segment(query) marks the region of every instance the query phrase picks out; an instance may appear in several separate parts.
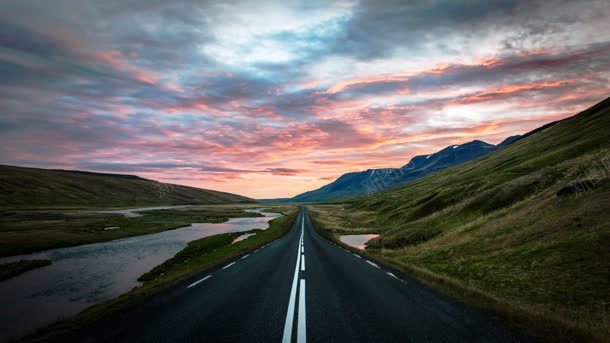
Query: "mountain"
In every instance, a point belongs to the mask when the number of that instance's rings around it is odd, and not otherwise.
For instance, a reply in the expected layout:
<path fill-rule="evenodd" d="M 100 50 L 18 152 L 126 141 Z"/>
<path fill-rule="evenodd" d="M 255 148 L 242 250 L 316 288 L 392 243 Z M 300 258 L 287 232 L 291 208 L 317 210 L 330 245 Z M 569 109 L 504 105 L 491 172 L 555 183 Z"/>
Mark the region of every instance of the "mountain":
<path fill-rule="evenodd" d="M 407 164 L 399 168 L 369 169 L 365 171 L 348 173 L 341 176 L 336 180 L 318 189 L 300 194 L 292 198 L 292 201 L 318 201 L 339 199 L 345 197 L 373 194 L 402 185 L 408 182 L 416 180 L 431 173 L 453 166 L 478 158 L 507 145 L 517 140 L 521 136 L 512 136 L 496 146 L 477 140 L 463 144 L 450 146 L 430 155 L 422 155 L 413 157 Z"/>
<path fill-rule="evenodd" d="M 520 135 L 515 135 L 507 138 L 497 145 L 496 146 L 496 147 L 501 148 L 509 145 L 522 138 L 524 136 Z"/>
<path fill-rule="evenodd" d="M 591 108 L 538 130 L 481 158 L 446 169 L 394 189 L 367 197 L 356 198 L 332 208 L 332 233 L 338 235 L 350 234 L 345 227 L 356 218 L 366 218 L 366 223 L 357 222 L 353 224 L 356 233 L 363 228 L 381 235 L 368 242 L 366 251 L 371 257 L 386 261 L 393 266 L 419 276 L 443 289 L 458 287 L 449 292 L 476 306 L 504 315 L 554 337 L 548 341 L 609 341 L 608 309 L 597 304 L 610 302 L 608 287 L 610 270 L 610 97 Z"/>
<path fill-rule="evenodd" d="M 557 206 L 557 216 L 569 215 L 571 210 L 591 194 L 600 193 L 581 209 L 592 214 L 585 216 L 592 226 L 600 224 L 608 228 L 607 221 L 598 222 L 594 218 L 601 216 L 610 218 L 610 128 L 610 97 L 594 106 L 574 116 L 545 125 L 524 135 L 511 144 L 475 160 L 452 167 L 422 178 L 415 182 L 366 197 L 351 200 L 356 207 L 379 212 L 386 216 L 400 219 L 400 225 L 372 243 L 373 246 L 388 248 L 409 245 L 409 239 L 395 239 L 394 234 L 399 236 L 410 235 L 414 229 L 431 230 L 437 224 L 451 222 L 458 226 L 466 221 L 461 217 L 474 218 L 491 214 L 519 203 L 534 203 L 538 200 L 545 200 L 540 204 L 548 208 Z M 550 224 L 582 226 L 575 216 L 573 221 L 564 223 L 554 219 Z M 412 236 L 418 241 L 431 238 L 438 233 Z M 433 220 L 435 225 L 418 225 L 427 218 Z M 544 213 L 536 214 L 540 216 L 551 215 L 547 208 Z M 496 220 L 498 216 L 491 216 L 488 220 Z M 456 216 L 448 222 L 448 216 Z M 524 206 L 523 211 L 532 209 Z"/>
<path fill-rule="evenodd" d="M 197 204 L 215 204 L 245 202 L 250 202 L 255 200 L 234 194 L 186 186 L 163 183 L 130 175 L 98 173 L 79 171 L 39 169 L 4 165 L 0 165 L 0 207 L 66 207 L 70 206 L 81 207 L 126 206 Z"/>

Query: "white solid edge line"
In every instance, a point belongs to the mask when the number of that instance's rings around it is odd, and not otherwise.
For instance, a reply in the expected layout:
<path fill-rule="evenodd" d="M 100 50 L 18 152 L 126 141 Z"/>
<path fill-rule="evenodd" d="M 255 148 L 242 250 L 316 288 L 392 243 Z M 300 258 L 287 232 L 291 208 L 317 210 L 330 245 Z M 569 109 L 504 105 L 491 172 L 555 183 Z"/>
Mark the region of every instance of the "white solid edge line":
<path fill-rule="evenodd" d="M 301 255 L 297 249 L 297 257 L 292 286 L 291 289 L 286 317 L 282 341 L 284 343 L 290 343 L 292 336 L 292 330 L 294 317 L 295 307 L 296 294 L 298 281 L 299 269 Z M 303 221 L 304 223 L 304 216 Z"/>
<path fill-rule="evenodd" d="M 297 343 L 306 343 L 306 316 L 305 293 L 305 279 L 300 279 L 299 300 L 298 322 L 297 331 Z"/>
<path fill-rule="evenodd" d="M 197 285 L 202 282 L 210 278 L 212 276 L 210 275 L 209 275 L 205 277 L 204 278 L 193 283 L 186 287 L 187 289 Z"/>
<path fill-rule="evenodd" d="M 228 268 L 235 264 L 237 262 L 233 262 L 227 265 L 222 268 L 223 270 Z"/>
<path fill-rule="evenodd" d="M 373 266 L 377 268 L 380 268 L 378 265 L 372 262 L 367 260 L 366 262 Z"/>

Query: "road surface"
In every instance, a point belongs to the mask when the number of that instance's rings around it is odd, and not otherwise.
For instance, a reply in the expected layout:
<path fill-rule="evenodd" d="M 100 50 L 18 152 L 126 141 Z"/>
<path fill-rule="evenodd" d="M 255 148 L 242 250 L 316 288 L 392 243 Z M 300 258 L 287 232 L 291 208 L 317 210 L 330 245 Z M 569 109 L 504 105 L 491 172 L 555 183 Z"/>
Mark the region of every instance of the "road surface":
<path fill-rule="evenodd" d="M 204 273 L 189 281 L 151 298 L 147 303 L 138 306 L 102 323 L 82 337 L 84 341 L 97 342 L 117 341 L 122 342 L 522 342 L 524 337 L 510 328 L 502 321 L 467 307 L 448 298 L 412 279 L 387 270 L 383 267 L 339 247 L 318 235 L 305 208 L 301 208 L 293 228 L 284 237 L 252 253 L 230 262 L 218 269 Z"/>

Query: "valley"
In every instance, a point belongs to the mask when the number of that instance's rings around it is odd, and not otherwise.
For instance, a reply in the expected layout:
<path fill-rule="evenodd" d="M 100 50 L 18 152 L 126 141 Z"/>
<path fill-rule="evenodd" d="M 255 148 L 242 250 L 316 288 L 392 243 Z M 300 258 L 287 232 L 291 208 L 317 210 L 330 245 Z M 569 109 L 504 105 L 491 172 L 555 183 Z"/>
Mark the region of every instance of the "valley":
<path fill-rule="evenodd" d="M 529 326 L 558 341 L 567 337 L 601 340 L 608 335 L 607 305 L 609 301 L 607 289 L 610 236 L 610 181 L 610 133 L 606 125 L 610 120 L 610 99 L 482 158 L 430 175 L 401 188 L 336 204 L 310 205 L 316 227 L 326 236 L 340 244 L 339 235 L 370 233 L 381 234 L 368 242 L 364 254 L 412 275 L 416 276 L 466 302 Z"/>

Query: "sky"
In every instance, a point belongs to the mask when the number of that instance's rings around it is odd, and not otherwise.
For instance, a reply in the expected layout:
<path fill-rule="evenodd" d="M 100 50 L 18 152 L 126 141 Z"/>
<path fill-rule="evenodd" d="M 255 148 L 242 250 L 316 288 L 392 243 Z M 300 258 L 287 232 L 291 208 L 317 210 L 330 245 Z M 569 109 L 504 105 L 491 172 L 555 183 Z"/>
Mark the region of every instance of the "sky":
<path fill-rule="evenodd" d="M 507 137 L 577 113 L 610 95 L 610 1 L 595 1 L 302 1 L 261 1 L 55 0 L 51 1 L 3 0 L 0 4 L 0 164 L 134 174 L 155 180 L 232 192 L 256 198 L 288 197 L 319 187 L 346 172 L 405 165 L 412 156 L 431 153 L 446 146 L 480 139 L 495 145 Z"/>

